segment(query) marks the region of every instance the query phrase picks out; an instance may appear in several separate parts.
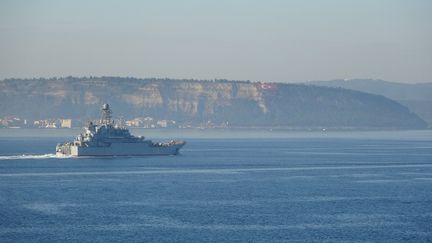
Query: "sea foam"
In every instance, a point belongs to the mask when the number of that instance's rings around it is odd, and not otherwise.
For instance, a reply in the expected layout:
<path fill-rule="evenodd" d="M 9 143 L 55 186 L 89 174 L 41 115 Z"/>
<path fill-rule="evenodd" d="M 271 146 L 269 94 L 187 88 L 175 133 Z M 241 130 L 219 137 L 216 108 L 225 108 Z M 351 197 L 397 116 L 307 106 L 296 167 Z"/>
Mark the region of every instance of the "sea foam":
<path fill-rule="evenodd" d="M 56 159 L 71 158 L 71 156 L 51 154 L 32 154 L 34 155 L 29 154 L 26 154 L 22 155 L 14 155 L 4 156 L 0 156 L 0 160 L 13 160 L 30 159 Z"/>

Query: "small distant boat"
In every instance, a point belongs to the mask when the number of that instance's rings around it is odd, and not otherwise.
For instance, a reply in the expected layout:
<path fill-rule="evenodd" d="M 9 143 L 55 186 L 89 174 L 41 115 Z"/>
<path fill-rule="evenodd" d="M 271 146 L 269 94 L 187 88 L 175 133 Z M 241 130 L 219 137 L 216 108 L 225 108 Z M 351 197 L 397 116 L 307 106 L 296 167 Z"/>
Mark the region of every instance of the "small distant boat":
<path fill-rule="evenodd" d="M 172 140 L 168 142 L 153 142 L 141 136 L 134 136 L 130 134 L 129 130 L 123 127 L 117 126 L 111 118 L 112 112 L 108 104 L 104 104 L 102 108 L 102 117 L 98 125 L 91 122 L 89 124 L 85 129 L 85 132 L 77 136 L 77 138 L 72 142 L 70 142 L 56 145 L 56 155 L 63 156 L 135 156 L 158 155 L 177 155 L 186 142 L 181 140 Z"/>

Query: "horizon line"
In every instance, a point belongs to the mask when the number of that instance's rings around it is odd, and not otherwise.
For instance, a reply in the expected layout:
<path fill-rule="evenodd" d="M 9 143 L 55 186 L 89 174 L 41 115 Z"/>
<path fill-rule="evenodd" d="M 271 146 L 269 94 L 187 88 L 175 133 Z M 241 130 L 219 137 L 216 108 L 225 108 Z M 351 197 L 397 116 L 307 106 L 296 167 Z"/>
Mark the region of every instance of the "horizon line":
<path fill-rule="evenodd" d="M 263 83 L 278 83 L 287 84 L 291 83 L 296 84 L 301 84 L 315 82 L 341 81 L 349 82 L 350 81 L 361 80 L 376 81 L 387 82 L 391 83 L 412 85 L 421 84 L 425 84 L 432 83 L 432 81 L 417 82 L 413 83 L 393 81 L 376 78 L 338 78 L 323 80 L 317 80 L 295 81 L 272 81 L 252 80 L 246 79 L 242 80 L 236 79 L 218 78 L 210 79 L 188 78 L 183 78 L 161 77 L 147 77 L 125 76 L 103 76 L 105 75 L 97 76 L 90 75 L 88 76 L 77 76 L 67 75 L 69 76 L 65 76 L 39 77 L 28 77 L 24 78 L 12 77 L 0 79 L 0 81 L 13 80 L 43 80 L 64 79 L 71 78 L 84 79 L 82 78 L 91 79 L 114 78 L 129 79 L 144 80 L 148 79 L 161 80 L 189 81 L 197 81 L 212 82 L 217 81 L 240 82 Z"/>

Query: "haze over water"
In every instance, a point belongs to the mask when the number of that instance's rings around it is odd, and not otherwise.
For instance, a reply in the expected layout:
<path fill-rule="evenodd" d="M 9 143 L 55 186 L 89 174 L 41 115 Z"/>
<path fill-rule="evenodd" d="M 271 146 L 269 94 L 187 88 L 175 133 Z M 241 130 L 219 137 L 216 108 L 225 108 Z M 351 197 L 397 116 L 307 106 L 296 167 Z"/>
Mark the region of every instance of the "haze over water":
<path fill-rule="evenodd" d="M 184 241 L 188 242 L 205 241 L 222 242 L 245 241 L 265 242 L 276 241 L 291 241 L 310 242 L 335 241 L 422 242 L 431 241 L 432 202 L 432 135 L 430 131 L 328 133 L 324 137 L 322 132 L 296 133 L 276 138 L 235 138 L 235 132 L 228 138 L 201 138 L 190 134 L 187 145 L 179 156 L 154 157 L 72 158 L 55 158 L 52 154 L 56 143 L 72 139 L 68 137 L 44 136 L 20 137 L 2 136 L 0 141 L 0 242 L 37 242 L 60 241 L 95 242 L 119 241 L 136 242 L 150 241 L 161 242 Z"/>
<path fill-rule="evenodd" d="M 236 130 L 227 128 L 239 121 L 238 127 L 288 127 L 306 129 L 358 129 L 430 128 L 432 123 L 430 94 L 432 75 L 432 0 L 369 0 L 357 1 L 335 0 L 318 1 L 242 0 L 127 1 L 93 0 L 58 1 L 48 0 L 28 1 L 0 0 L 0 127 L 57 127 L 58 119 L 83 122 L 102 103 L 118 106 L 120 115 L 128 119 L 151 116 L 156 121 L 169 119 L 177 127 L 224 127 L 228 129 L 130 129 L 134 135 L 143 135 L 154 140 L 185 139 L 187 143 L 178 156 L 81 158 L 54 155 L 56 144 L 71 141 L 82 129 L 0 129 L 0 242 L 292 242 L 432 242 L 432 131 L 292 131 L 273 129 Z M 334 86 L 330 88 L 299 84 L 287 85 L 284 81 Z M 258 123 L 270 118 L 277 122 L 272 125 Z M 207 106 L 212 116 L 200 116 Z M 339 88 L 341 87 L 364 91 L 369 94 Z M 305 82 L 338 79 L 331 82 Z M 226 80 L 244 80 L 237 83 Z"/>

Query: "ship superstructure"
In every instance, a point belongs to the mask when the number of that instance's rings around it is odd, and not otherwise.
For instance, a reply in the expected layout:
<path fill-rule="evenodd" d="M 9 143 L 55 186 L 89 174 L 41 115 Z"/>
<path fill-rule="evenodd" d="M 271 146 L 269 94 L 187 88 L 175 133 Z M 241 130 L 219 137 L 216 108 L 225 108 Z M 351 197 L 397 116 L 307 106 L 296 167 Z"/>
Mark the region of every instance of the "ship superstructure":
<path fill-rule="evenodd" d="M 178 154 L 180 149 L 185 145 L 185 141 L 177 140 L 172 140 L 168 142 L 152 142 L 151 140 L 147 140 L 142 136 L 134 136 L 130 134 L 129 130 L 123 127 L 116 125 L 112 119 L 112 112 L 108 104 L 104 104 L 102 108 L 102 116 L 98 124 L 91 123 L 85 128 L 85 132 L 78 135 L 74 141 L 69 143 L 59 144 L 56 147 L 56 154 L 60 156 L 66 155 L 79 156 L 133 156 L 156 155 L 174 155 Z"/>

